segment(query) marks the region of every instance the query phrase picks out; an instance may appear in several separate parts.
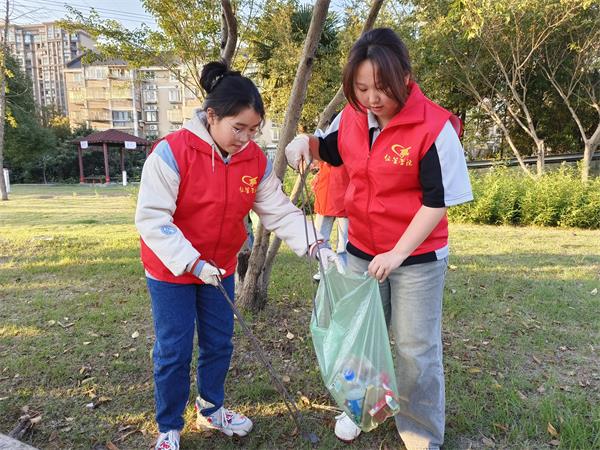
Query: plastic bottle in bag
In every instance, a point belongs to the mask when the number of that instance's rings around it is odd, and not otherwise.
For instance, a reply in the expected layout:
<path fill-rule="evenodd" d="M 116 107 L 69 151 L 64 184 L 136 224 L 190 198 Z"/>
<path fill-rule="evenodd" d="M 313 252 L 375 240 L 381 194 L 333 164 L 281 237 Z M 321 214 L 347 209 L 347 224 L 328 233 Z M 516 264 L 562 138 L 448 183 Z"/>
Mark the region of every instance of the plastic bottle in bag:
<path fill-rule="evenodd" d="M 343 373 L 344 380 L 343 385 L 343 395 L 345 399 L 345 403 L 352 414 L 356 423 L 361 423 L 366 387 L 357 376 L 355 372 L 352 368 L 346 368 Z"/>

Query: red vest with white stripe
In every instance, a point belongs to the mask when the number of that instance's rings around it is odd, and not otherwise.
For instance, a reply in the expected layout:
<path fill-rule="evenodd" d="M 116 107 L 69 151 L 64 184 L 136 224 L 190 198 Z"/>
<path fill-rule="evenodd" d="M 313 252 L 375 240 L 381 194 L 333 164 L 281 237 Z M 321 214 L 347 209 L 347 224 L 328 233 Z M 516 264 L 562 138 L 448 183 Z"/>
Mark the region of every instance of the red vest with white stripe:
<path fill-rule="evenodd" d="M 226 270 L 225 276 L 233 275 L 237 262 L 237 254 L 247 237 L 243 219 L 253 206 L 257 188 L 265 173 L 267 162 L 265 155 L 255 143 L 250 141 L 244 150 L 231 156 L 227 165 L 218 154 L 214 155 L 214 170 L 212 164 L 212 146 L 185 128 L 165 136 L 179 168 L 180 181 L 173 221 L 193 247 L 201 253 L 201 259 L 214 262 L 217 266 Z M 202 284 L 198 278 L 189 273 L 178 276 L 173 275 L 147 245 L 142 240 L 141 247 L 142 262 L 147 272 L 157 280 L 183 284 L 191 283 Z"/>
<path fill-rule="evenodd" d="M 338 147 L 351 181 L 345 196 L 345 207 L 349 220 L 349 241 L 357 248 L 371 255 L 375 255 L 392 250 L 421 206 L 423 197 L 419 176 L 419 163 L 435 140 L 452 114 L 425 97 L 415 82 L 411 83 L 409 96 L 405 105 L 382 130 L 370 150 L 368 121 L 367 114 L 348 105 L 343 110 L 338 135 Z M 445 216 L 425 240 L 411 255 L 417 255 L 437 250 L 446 245 L 448 236 L 447 221 Z"/>

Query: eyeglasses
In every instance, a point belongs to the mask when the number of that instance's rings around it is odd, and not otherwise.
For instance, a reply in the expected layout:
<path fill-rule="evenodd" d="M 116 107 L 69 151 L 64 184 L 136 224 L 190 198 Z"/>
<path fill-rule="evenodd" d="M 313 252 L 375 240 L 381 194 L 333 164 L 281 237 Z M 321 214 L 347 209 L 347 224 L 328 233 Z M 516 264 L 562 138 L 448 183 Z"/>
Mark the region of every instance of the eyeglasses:
<path fill-rule="evenodd" d="M 246 131 L 238 128 L 230 123 L 229 123 L 231 127 L 233 133 L 236 138 L 241 138 L 245 136 L 246 136 L 248 140 L 251 140 L 257 137 L 261 136 L 261 132 L 260 128 L 255 130 L 256 131 Z"/>

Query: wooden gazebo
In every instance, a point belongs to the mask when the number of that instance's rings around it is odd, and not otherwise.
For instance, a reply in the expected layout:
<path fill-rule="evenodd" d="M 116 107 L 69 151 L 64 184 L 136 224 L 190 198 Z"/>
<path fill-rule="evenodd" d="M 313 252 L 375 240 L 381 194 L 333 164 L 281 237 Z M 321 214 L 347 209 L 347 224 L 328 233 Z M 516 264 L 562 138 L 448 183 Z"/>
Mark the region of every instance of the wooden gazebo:
<path fill-rule="evenodd" d="M 115 147 L 120 148 L 121 160 L 121 171 L 125 172 L 125 152 L 132 151 L 148 151 L 152 142 L 142 138 L 114 129 L 93 133 L 87 136 L 78 138 L 72 141 L 77 146 L 80 177 L 80 183 L 85 183 L 86 179 L 83 168 L 83 162 L 82 155 L 84 150 L 94 150 L 99 149 L 94 147 L 101 147 L 104 154 L 105 178 L 106 183 L 110 182 L 108 155 L 109 147 Z"/>

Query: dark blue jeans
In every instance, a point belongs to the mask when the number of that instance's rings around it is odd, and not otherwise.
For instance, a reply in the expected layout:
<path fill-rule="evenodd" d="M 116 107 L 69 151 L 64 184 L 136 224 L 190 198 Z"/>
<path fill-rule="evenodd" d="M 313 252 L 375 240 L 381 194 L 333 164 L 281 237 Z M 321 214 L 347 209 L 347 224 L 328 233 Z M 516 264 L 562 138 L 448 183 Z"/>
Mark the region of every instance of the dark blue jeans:
<path fill-rule="evenodd" d="M 194 329 L 197 329 L 199 352 L 197 370 L 197 378 L 198 392 L 201 398 L 213 404 L 213 407 L 202 410 L 202 415 L 210 415 L 224 404 L 224 383 L 228 371 L 233 350 L 232 338 L 233 332 L 233 311 L 220 291 L 211 285 L 180 284 L 159 281 L 147 278 L 147 284 L 151 298 L 154 327 L 156 339 L 153 352 L 156 412 L 156 419 L 161 433 L 171 430 L 180 430 L 184 427 L 183 413 L 189 398 L 190 390 L 190 365 L 193 351 Z M 234 295 L 234 275 L 223 279 L 223 284 L 231 299 Z"/>

